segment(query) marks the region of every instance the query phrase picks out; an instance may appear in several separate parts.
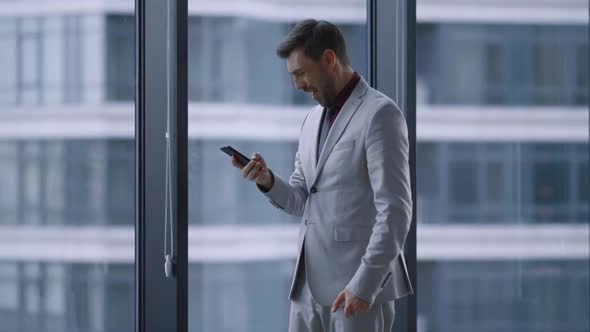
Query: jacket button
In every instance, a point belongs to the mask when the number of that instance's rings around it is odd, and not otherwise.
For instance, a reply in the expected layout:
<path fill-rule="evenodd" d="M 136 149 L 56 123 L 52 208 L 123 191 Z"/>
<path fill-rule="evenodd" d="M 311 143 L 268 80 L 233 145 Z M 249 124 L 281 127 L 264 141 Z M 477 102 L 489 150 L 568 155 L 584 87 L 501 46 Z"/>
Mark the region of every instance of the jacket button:
<path fill-rule="evenodd" d="M 312 193 L 316 193 L 317 191 L 316 187 L 312 187 L 310 191 Z"/>

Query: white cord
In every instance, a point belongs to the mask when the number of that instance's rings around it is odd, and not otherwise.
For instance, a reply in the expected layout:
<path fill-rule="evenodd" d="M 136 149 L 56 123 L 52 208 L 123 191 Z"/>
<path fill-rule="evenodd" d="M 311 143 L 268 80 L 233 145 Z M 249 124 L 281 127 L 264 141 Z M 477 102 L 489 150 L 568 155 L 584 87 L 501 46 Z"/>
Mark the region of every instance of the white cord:
<path fill-rule="evenodd" d="M 172 72 L 171 69 L 171 23 L 170 16 L 171 12 L 170 7 L 171 0 L 167 0 L 167 52 L 166 56 L 167 68 L 166 82 L 167 88 L 166 126 L 166 163 L 165 186 L 165 222 L 164 243 L 165 273 L 166 277 L 171 277 L 173 271 L 172 267 L 174 260 L 174 224 L 172 207 L 173 203 L 172 198 L 172 186 L 171 175 L 172 171 L 171 166 L 171 124 L 170 118 L 171 100 L 170 77 Z M 170 225 L 170 254 L 168 254 L 167 237 L 168 239 L 168 222 Z"/>

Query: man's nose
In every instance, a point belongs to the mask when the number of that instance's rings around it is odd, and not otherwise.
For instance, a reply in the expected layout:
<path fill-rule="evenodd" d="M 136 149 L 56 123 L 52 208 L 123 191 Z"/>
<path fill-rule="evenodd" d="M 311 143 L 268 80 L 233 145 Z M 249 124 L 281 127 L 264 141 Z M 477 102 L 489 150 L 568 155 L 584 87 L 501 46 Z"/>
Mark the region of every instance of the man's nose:
<path fill-rule="evenodd" d="M 296 89 L 301 90 L 305 90 L 306 86 L 306 83 L 304 81 L 300 80 L 296 80 L 295 83 L 295 85 Z"/>

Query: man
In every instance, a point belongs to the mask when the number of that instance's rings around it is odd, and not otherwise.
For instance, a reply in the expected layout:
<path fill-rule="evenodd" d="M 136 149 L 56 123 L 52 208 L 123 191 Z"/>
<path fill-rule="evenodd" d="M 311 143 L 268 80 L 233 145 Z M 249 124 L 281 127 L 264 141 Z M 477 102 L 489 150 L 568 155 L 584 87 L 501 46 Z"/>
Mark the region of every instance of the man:
<path fill-rule="evenodd" d="M 295 156 L 295 168 L 288 181 L 274 174 L 260 154 L 254 153 L 250 162 L 243 166 L 236 157 L 232 157 L 232 164 L 241 169 L 244 177 L 254 182 L 274 206 L 292 215 L 301 216 L 298 243 L 299 253 L 289 297 L 291 301 L 289 331 L 340 331 L 377 332 L 388 331 L 392 328 L 395 311 L 393 300 L 413 293 L 402 252 L 403 245 L 411 223 L 412 207 L 409 173 L 407 127 L 403 114 L 392 100 L 371 87 L 351 67 L 346 52 L 345 41 L 336 26 L 328 22 L 308 19 L 297 23 L 277 48 L 277 54 L 287 62 L 287 69 L 293 77 L 296 88 L 310 93 L 318 103 L 306 116 L 301 126 L 298 149 Z"/>

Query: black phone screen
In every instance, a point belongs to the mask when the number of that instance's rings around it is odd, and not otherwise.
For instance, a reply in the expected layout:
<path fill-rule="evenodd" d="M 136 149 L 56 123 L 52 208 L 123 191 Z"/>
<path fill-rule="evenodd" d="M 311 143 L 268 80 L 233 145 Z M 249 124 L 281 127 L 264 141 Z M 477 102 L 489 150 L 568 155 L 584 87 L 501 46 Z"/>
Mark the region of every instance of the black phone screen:
<path fill-rule="evenodd" d="M 232 156 L 235 154 L 238 158 L 240 162 L 244 165 L 248 164 L 250 161 L 250 159 L 245 156 L 241 153 L 229 145 L 221 148 L 220 147 L 221 150 L 227 154 L 227 155 Z"/>

